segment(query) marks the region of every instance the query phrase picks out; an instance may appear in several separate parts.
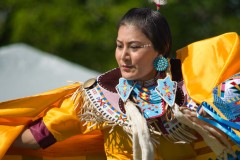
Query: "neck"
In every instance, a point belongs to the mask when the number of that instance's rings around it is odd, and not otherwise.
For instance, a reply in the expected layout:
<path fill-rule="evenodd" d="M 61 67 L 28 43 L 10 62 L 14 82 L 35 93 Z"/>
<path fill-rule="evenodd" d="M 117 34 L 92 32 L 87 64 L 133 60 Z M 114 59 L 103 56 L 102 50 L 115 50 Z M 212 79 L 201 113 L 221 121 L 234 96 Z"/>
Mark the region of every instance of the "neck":
<path fill-rule="evenodd" d="M 146 81 L 135 81 L 137 84 L 143 87 L 149 87 L 157 84 L 157 80 L 160 78 L 163 78 L 164 77 L 164 73 L 162 72 L 157 72 L 155 76 L 151 79 Z"/>

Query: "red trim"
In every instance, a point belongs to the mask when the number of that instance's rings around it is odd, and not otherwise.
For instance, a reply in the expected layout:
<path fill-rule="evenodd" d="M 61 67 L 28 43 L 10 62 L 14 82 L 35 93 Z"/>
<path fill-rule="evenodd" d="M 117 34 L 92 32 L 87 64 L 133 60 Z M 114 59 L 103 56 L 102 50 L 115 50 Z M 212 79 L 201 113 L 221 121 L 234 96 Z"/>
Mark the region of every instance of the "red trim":
<path fill-rule="evenodd" d="M 42 118 L 40 118 L 29 125 L 29 128 L 32 134 L 39 145 L 40 147 L 44 149 L 53 144 L 57 141 L 56 140 L 52 134 L 47 128 L 43 121 L 42 122 Z"/>

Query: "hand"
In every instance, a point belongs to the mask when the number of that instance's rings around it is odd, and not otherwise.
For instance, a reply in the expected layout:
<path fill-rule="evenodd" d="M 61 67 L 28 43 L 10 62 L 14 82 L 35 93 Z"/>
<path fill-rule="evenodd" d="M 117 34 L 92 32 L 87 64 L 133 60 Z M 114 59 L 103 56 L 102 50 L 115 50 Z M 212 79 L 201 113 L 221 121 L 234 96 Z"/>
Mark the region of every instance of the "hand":
<path fill-rule="evenodd" d="M 173 111 L 175 116 L 179 121 L 181 123 L 186 125 L 191 128 L 192 128 L 198 132 L 203 138 L 206 143 L 213 151 L 217 156 L 225 159 L 226 158 L 228 153 L 234 155 L 232 156 L 236 156 L 233 151 L 231 147 L 231 145 L 227 138 L 227 136 L 222 132 L 213 126 L 197 118 L 196 110 L 191 110 L 187 107 L 179 107 L 176 103 L 174 107 L 173 106 Z"/>
<path fill-rule="evenodd" d="M 40 149 L 41 148 L 38 144 L 31 132 L 30 129 L 25 129 L 16 139 L 12 145 L 12 146 L 22 148 Z"/>

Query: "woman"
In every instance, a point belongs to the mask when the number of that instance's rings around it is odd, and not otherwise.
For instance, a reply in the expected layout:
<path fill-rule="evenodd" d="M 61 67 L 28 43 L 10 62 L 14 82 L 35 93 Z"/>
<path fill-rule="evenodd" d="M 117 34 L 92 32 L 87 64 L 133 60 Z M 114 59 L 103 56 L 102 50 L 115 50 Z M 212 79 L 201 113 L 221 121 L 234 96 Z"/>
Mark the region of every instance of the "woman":
<path fill-rule="evenodd" d="M 0 106 L 3 110 L 0 114 L 3 119 L 1 124 L 9 129 L 10 125 L 9 121 L 13 121 L 13 116 L 17 117 L 15 123 L 18 127 L 11 130 L 11 133 L 5 131 L 5 139 L 1 140 L 3 148 L 0 153 L 2 157 L 10 145 L 14 140 L 14 146 L 27 146 L 34 149 L 39 147 L 46 148 L 58 141 L 64 140 L 74 135 L 81 134 L 80 137 L 87 139 L 83 134 L 90 133 L 97 130 L 101 130 L 104 140 L 104 150 L 108 159 L 202 159 L 219 157 L 226 158 L 227 153 L 234 155 L 231 144 L 222 132 L 201 120 L 197 119 L 196 110 L 199 107 L 194 103 L 195 97 L 191 84 L 186 68 L 191 65 L 194 61 L 186 58 L 185 53 L 190 53 L 183 50 L 178 50 L 181 60 L 188 60 L 187 64 L 183 61 L 183 76 L 189 81 L 183 82 L 181 70 L 181 64 L 180 60 L 174 59 L 167 59 L 171 48 L 171 33 L 167 22 L 163 16 L 158 12 L 147 8 L 135 8 L 128 11 L 119 23 L 115 55 L 119 67 L 101 75 L 96 79 L 92 79 L 82 84 L 78 83 L 43 94 L 18 100 L 1 103 Z M 202 137 L 216 155 L 210 152 L 199 152 L 199 148 L 198 144 Z M 231 70 L 231 75 L 240 71 L 239 67 L 235 67 L 236 69 Z M 198 98 L 196 102 L 200 104 L 203 100 Z M 30 123 L 27 129 L 23 127 Z M 98 131 L 93 135 L 100 135 Z M 27 107 L 23 110 L 21 106 Z M 90 138 L 89 142 L 94 142 Z M 21 107 L 21 113 L 18 112 Z M 34 102 L 35 106 L 31 107 Z M 202 95 L 206 95 L 201 91 Z"/>

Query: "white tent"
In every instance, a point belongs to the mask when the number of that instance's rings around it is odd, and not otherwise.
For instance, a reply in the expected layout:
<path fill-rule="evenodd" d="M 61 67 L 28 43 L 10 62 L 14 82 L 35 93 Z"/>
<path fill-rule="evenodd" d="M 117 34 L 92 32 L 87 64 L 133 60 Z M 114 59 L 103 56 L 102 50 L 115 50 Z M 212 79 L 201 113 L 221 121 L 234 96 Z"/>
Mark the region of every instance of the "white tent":
<path fill-rule="evenodd" d="M 38 50 L 29 46 L 25 44 L 12 44 L 14 45 L 5 46 L 0 48 L 0 101 L 4 101 L 17 98 L 28 96 L 36 94 L 60 87 L 68 84 L 67 80 L 75 82 L 78 81 L 83 82 L 90 78 L 96 77 L 99 73 L 88 69 L 76 64 L 74 64 L 58 57 L 49 54 Z"/>

